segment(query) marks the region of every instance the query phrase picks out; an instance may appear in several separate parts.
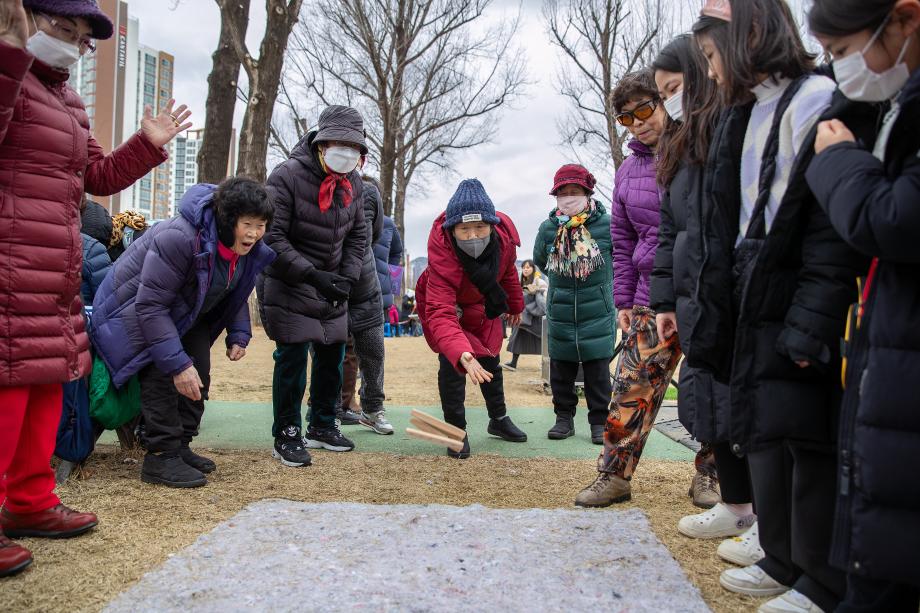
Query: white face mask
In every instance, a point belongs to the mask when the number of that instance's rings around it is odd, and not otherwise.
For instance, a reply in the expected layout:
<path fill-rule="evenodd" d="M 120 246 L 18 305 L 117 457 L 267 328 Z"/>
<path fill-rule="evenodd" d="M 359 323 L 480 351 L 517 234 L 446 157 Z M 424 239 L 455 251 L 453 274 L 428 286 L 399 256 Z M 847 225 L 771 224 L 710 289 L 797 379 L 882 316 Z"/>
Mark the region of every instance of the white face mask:
<path fill-rule="evenodd" d="M 683 105 L 682 101 L 683 91 L 681 89 L 667 99 L 664 103 L 665 109 L 672 120 L 677 121 L 681 121 L 683 117 Z"/>
<path fill-rule="evenodd" d="M 862 51 L 832 62 L 839 89 L 849 100 L 867 102 L 880 102 L 892 99 L 901 89 L 910 78 L 910 72 L 903 59 L 913 37 L 906 40 L 894 66 L 881 73 L 876 73 L 869 68 L 865 60 L 865 54 L 878 39 L 890 21 L 890 16 L 879 28 Z"/>
<path fill-rule="evenodd" d="M 37 30 L 36 34 L 29 38 L 27 42 L 27 50 L 40 61 L 54 68 L 67 69 L 81 59 L 80 49 L 77 45 L 63 41 L 51 36 L 43 31 Z"/>
<path fill-rule="evenodd" d="M 327 167 L 332 171 L 339 174 L 346 174 L 355 170 L 360 159 L 360 152 L 349 147 L 339 146 L 333 146 L 327 148 L 323 154 L 323 158 Z"/>

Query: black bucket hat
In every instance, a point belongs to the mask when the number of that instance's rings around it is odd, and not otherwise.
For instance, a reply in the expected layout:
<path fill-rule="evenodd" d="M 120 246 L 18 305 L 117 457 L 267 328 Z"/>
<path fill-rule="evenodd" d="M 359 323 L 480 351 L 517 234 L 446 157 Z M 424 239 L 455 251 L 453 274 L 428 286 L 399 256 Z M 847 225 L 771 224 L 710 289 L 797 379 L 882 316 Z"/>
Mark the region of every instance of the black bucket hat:
<path fill-rule="evenodd" d="M 369 152 L 366 143 L 366 133 L 364 129 L 363 119 L 359 112 L 353 108 L 344 106 L 332 105 L 323 110 L 319 118 L 318 129 L 314 142 L 340 141 L 357 145 L 361 148 L 361 153 L 365 155 Z"/>

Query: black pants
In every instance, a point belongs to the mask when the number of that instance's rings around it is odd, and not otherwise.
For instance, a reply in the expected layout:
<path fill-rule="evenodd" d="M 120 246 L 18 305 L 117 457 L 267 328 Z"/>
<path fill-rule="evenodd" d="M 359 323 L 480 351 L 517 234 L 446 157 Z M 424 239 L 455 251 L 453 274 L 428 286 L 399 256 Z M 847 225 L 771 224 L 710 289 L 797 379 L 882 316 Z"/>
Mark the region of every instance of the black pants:
<path fill-rule="evenodd" d="M 847 586 L 846 597 L 837 609 L 837 613 L 916 613 L 920 607 L 920 590 L 917 586 L 876 580 L 862 577 L 851 574 L 847 576 Z"/>
<path fill-rule="evenodd" d="M 277 437 L 284 428 L 293 425 L 302 429 L 302 403 L 306 388 L 306 370 L 311 343 L 293 344 L 276 343 L 273 383 L 273 405 L 274 421 L 272 429 L 273 436 Z M 312 428 L 324 429 L 334 425 L 336 404 L 340 401 L 343 378 L 343 364 L 345 352 L 345 343 L 325 345 L 312 343 L 313 359 L 310 380 L 311 409 L 308 422 Z"/>
<path fill-rule="evenodd" d="M 211 346 L 209 326 L 207 322 L 199 322 L 182 337 L 181 341 L 184 349 L 191 359 L 203 384 L 202 400 L 194 401 L 180 394 L 174 384 L 172 375 L 163 373 L 153 363 L 139 372 L 141 394 L 141 409 L 144 421 L 145 441 L 149 452 L 173 451 L 188 443 L 196 436 L 204 410 L 210 382 L 210 350 Z"/>
<path fill-rule="evenodd" d="M 748 455 L 753 493 L 757 511 L 760 543 L 767 556 L 757 564 L 775 580 L 800 592 L 825 611 L 833 611 L 843 598 L 846 586 L 844 574 L 828 563 L 836 498 L 837 461 L 834 447 L 809 445 L 786 440 Z"/>
<path fill-rule="evenodd" d="M 438 384 L 444 419 L 447 423 L 462 429 L 466 429 L 465 409 L 466 375 L 460 374 L 444 355 L 439 355 L 440 368 L 438 374 Z M 503 379 L 498 357 L 476 358 L 483 368 L 492 373 L 493 377 L 491 382 L 480 384 L 481 392 L 486 404 L 489 417 L 495 419 L 505 416 L 507 412 L 503 387 Z"/>
<path fill-rule="evenodd" d="M 731 444 L 726 442 L 711 445 L 713 452 L 723 502 L 730 504 L 745 504 L 752 503 L 751 482 L 747 457 L 739 457 L 731 451 Z"/>
<path fill-rule="evenodd" d="M 588 411 L 588 421 L 590 425 L 605 425 L 607 420 L 612 391 L 610 372 L 610 360 L 605 358 L 581 363 L 584 375 L 584 390 Z M 574 418 L 578 401 L 575 385 L 579 363 L 555 360 L 551 360 L 550 379 L 555 414 L 559 417 Z"/>

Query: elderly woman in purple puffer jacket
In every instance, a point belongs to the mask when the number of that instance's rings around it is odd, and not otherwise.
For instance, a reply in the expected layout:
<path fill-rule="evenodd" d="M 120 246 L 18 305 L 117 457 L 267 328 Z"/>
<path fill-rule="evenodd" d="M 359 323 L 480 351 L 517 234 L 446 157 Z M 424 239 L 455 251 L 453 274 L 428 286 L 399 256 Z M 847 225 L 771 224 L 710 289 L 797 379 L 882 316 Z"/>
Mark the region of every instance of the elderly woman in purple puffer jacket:
<path fill-rule="evenodd" d="M 660 198 L 656 175 L 656 148 L 666 122 L 666 114 L 650 69 L 624 76 L 612 94 L 617 121 L 634 136 L 628 147 L 634 152 L 617 169 L 612 204 L 611 229 L 614 257 L 613 290 L 619 325 L 625 336 L 624 347 L 619 360 L 610 409 L 605 427 L 604 451 L 599 461 L 599 474 L 595 481 L 577 495 L 575 505 L 589 507 L 602 507 L 631 499 L 630 481 L 654 422 L 680 355 L 676 334 L 661 344 L 658 338 L 655 313 L 649 307 L 649 281 L 655 260 L 660 212 Z"/>

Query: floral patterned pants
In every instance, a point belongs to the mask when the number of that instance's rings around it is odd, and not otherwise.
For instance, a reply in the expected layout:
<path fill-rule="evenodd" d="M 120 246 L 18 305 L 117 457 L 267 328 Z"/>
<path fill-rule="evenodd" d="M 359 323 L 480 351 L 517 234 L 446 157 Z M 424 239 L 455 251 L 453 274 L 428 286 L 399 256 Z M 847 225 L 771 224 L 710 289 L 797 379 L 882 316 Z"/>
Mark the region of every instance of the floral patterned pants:
<path fill-rule="evenodd" d="M 638 306 L 633 309 L 632 323 L 617 364 L 612 400 L 605 427 L 604 450 L 599 459 L 599 471 L 608 472 L 625 479 L 631 479 L 651 431 L 673 375 L 681 357 L 677 335 L 659 343 L 654 311 Z"/>

